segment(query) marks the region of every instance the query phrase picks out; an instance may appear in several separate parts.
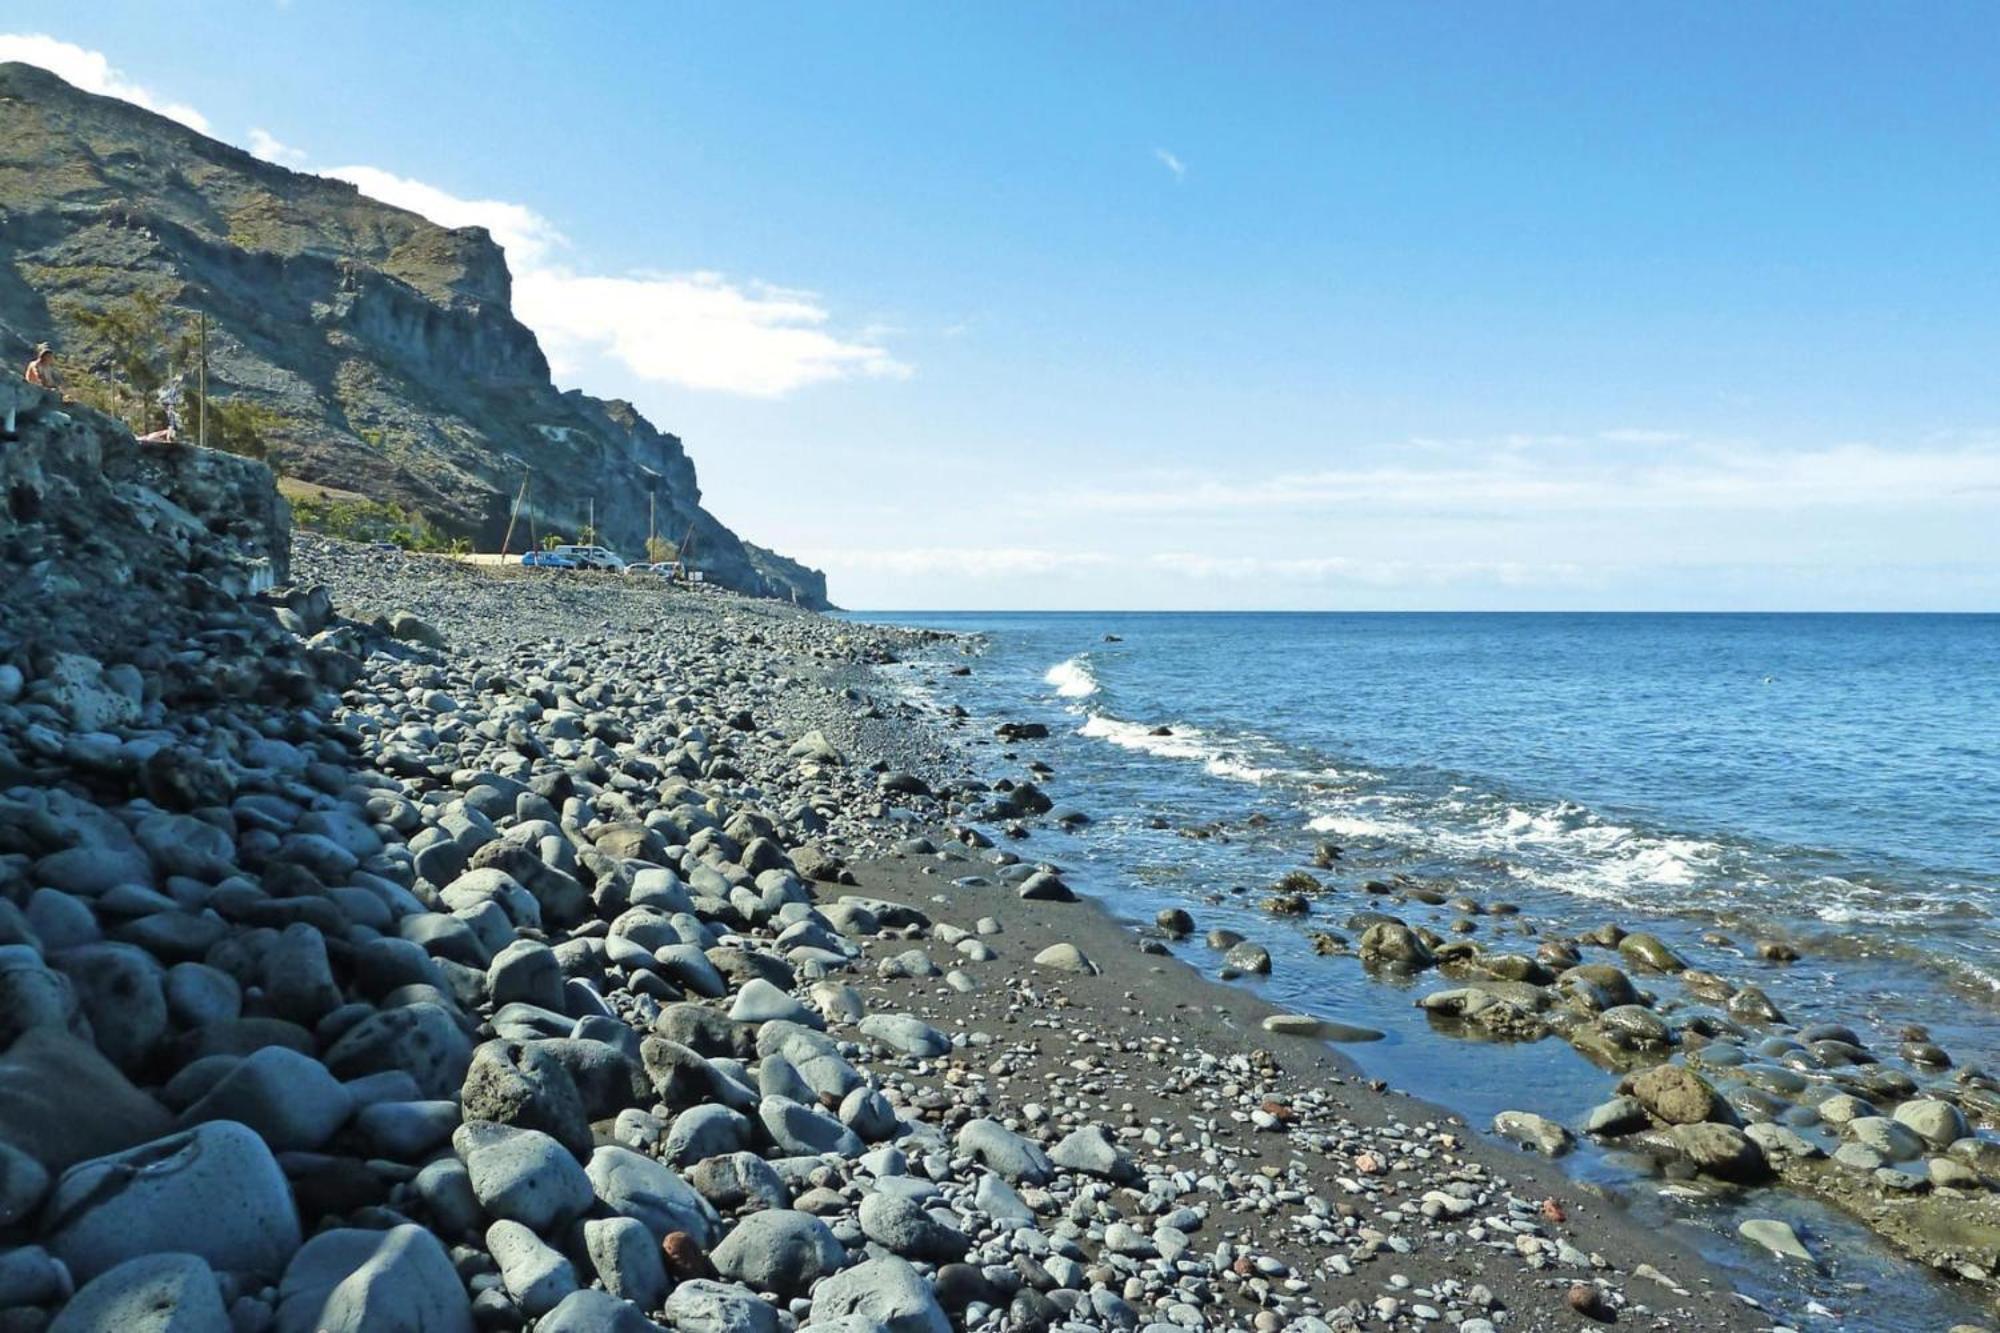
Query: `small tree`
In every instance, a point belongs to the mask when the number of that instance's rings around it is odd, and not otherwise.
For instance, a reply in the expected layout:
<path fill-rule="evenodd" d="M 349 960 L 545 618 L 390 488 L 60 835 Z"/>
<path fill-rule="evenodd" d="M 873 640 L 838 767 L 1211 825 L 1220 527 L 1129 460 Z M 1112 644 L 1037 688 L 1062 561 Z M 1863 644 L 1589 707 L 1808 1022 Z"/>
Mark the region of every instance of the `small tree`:
<path fill-rule="evenodd" d="M 554 550 L 558 547 L 567 544 L 564 538 L 558 534 L 551 532 L 542 538 L 540 544 L 541 549 L 546 552 Z"/>
<path fill-rule="evenodd" d="M 656 563 L 668 563 L 678 559 L 679 551 L 678 544 L 664 537 L 655 536 L 647 540 L 646 551 L 649 561 Z"/>
<path fill-rule="evenodd" d="M 597 545 L 599 539 L 598 530 L 592 525 L 586 524 L 579 529 L 576 544 L 586 546 Z"/>
<path fill-rule="evenodd" d="M 183 443 L 190 443 L 205 415 L 205 445 L 247 457 L 264 458 L 269 453 L 268 437 L 284 423 L 281 414 L 248 398 L 204 396 L 199 372 L 200 344 L 188 313 L 170 306 L 159 295 L 141 292 L 116 302 L 95 305 L 72 300 L 58 308 L 78 330 L 85 354 L 68 374 L 73 398 L 123 420 L 138 434 L 170 424 L 167 399 L 176 398 Z"/>
<path fill-rule="evenodd" d="M 280 415 L 262 404 L 243 398 L 219 399 L 210 394 L 206 406 L 206 443 L 208 447 L 252 458 L 265 458 L 268 452 L 266 437 L 283 422 Z M 200 412 L 200 400 L 197 394 L 195 411 Z"/>

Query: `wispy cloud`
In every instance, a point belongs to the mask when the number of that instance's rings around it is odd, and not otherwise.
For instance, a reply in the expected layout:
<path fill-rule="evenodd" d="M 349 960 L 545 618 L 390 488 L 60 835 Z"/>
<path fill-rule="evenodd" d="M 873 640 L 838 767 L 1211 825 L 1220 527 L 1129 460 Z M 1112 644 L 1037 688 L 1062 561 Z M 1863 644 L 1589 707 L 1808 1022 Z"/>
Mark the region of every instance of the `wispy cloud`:
<path fill-rule="evenodd" d="M 1179 156 L 1167 149 L 1156 147 L 1153 151 L 1154 158 L 1172 174 L 1177 182 L 1183 181 L 1187 174 L 1187 166 Z"/>
<path fill-rule="evenodd" d="M 797 558 L 824 569 L 910 577 L 931 576 L 977 579 L 1048 575 L 1112 565 L 1115 558 L 1102 551 L 1019 547 L 937 547 L 859 548 L 816 548 L 795 552 Z"/>
<path fill-rule="evenodd" d="M 1656 510 L 1783 510 L 1830 506 L 1883 507 L 2000 502 L 2000 440 L 1952 447 L 1889 448 L 1866 442 L 1800 450 L 1781 450 L 1751 445 L 1695 444 L 1543 456 L 1514 444 L 1441 457 L 1423 450 L 1414 461 L 1290 472 L 1248 478 L 1218 473 L 1159 477 L 1147 486 L 1074 491 L 1054 501 L 1087 510 L 1143 514 L 1361 510 L 1399 512 L 1527 515 L 1549 511 Z"/>
<path fill-rule="evenodd" d="M 557 374 L 575 374 L 592 354 L 610 357 L 644 381 L 752 397 L 779 397 L 810 385 L 859 377 L 901 379 L 914 371 L 882 346 L 880 328 L 851 336 L 831 331 L 832 315 L 814 293 L 704 271 L 597 274 L 574 262 L 571 242 L 552 221 L 528 206 L 504 200 L 460 197 L 435 186 L 369 166 L 344 166 L 326 172 L 357 185 L 364 193 L 449 226 L 483 225 L 506 250 L 513 277 L 516 315 L 537 332 Z"/>
<path fill-rule="evenodd" d="M 347 181 L 372 198 L 418 214 L 444 227 L 482 226 L 507 252 L 508 261 L 518 276 L 547 262 L 570 243 L 552 222 L 527 206 L 503 200 L 461 197 L 430 184 L 365 164 L 324 168 L 318 173 Z"/>
<path fill-rule="evenodd" d="M 307 159 L 304 152 L 281 141 L 264 128 L 252 128 L 249 133 L 248 149 L 256 157 L 275 164 L 293 168 L 302 167 Z"/>
<path fill-rule="evenodd" d="M 517 279 L 515 303 L 518 315 L 539 333 L 557 369 L 572 369 L 589 351 L 608 355 L 645 380 L 756 397 L 779 397 L 809 385 L 858 377 L 904 379 L 914 371 L 878 343 L 829 332 L 830 314 L 812 293 L 731 281 L 717 273 L 638 273 L 615 277 L 583 275 L 561 266 L 530 268 Z"/>
<path fill-rule="evenodd" d="M 1059 577 L 1099 571 L 1164 574 L 1182 580 L 1211 584 L 1241 583 L 1386 587 L 1480 583 L 1502 586 L 1573 586 L 1593 582 L 1599 574 L 1573 563 L 1500 561 L 1429 561 L 1329 555 L 1278 557 L 1183 550 L 1120 553 L 1060 547 L 934 547 L 808 549 L 797 553 L 801 559 L 839 575 L 874 575 L 905 579 L 1005 580 L 1026 577 Z"/>
<path fill-rule="evenodd" d="M 177 121 L 205 134 L 212 132 L 208 119 L 192 107 L 160 96 L 131 79 L 101 52 L 88 49 L 45 34 L 0 33 L 0 62 L 23 62 L 47 69 L 73 85 L 89 92 L 119 98 Z"/>
<path fill-rule="evenodd" d="M 1582 585 L 1600 580 L 1602 571 L 1567 562 L 1536 563 L 1515 561 L 1424 561 L 1333 556 L 1287 557 L 1238 556 L 1179 551 L 1155 553 L 1147 561 L 1152 567 L 1189 578 L 1218 581 L 1244 581 L 1319 584 L 1355 584 L 1379 587 L 1484 583 L 1507 587 Z"/>

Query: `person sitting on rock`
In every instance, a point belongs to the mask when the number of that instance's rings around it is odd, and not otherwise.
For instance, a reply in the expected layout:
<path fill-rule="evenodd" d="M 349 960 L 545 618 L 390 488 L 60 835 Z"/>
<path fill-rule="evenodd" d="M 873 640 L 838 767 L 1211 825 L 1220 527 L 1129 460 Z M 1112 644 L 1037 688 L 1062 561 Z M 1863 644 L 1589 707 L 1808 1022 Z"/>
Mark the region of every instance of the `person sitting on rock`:
<path fill-rule="evenodd" d="M 47 390 L 60 393 L 61 387 L 55 368 L 52 346 L 45 342 L 37 345 L 34 357 L 23 372 L 28 383 Z"/>

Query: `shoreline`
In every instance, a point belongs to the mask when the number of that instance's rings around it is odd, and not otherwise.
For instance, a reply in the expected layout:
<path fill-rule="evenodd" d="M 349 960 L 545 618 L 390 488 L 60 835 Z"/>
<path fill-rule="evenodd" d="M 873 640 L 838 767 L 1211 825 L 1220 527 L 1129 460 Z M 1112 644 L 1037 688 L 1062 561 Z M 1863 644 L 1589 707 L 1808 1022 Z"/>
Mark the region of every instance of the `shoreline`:
<path fill-rule="evenodd" d="M 945 842 L 935 854 L 915 853 L 851 866 L 861 895 L 912 905 L 961 930 L 988 916 L 1003 928 L 984 940 L 1003 953 L 997 990 L 992 965 L 962 964 L 977 988 L 963 993 L 934 978 L 898 976 L 868 983 L 946 1031 L 999 1031 L 1037 1039 L 1045 1049 L 1010 1074 L 1024 1103 L 1041 1098 L 1067 1075 L 1072 1050 L 1088 1049 L 1094 1080 L 1116 1080 L 1097 1094 L 1100 1108 L 1115 1096 L 1125 1131 L 1184 1119 L 1192 1108 L 1141 1083 L 1160 1074 L 1144 1047 L 1169 1042 L 1176 1057 L 1194 1051 L 1244 1061 L 1261 1052 L 1275 1057 L 1267 1079 L 1241 1106 L 1295 1105 L 1302 1094 L 1323 1096 L 1305 1125 L 1237 1126 L 1228 1149 L 1253 1167 L 1290 1157 L 1292 1186 L 1378 1210 L 1418 1204 L 1441 1182 L 1471 1173 L 1488 1192 L 1486 1200 L 1524 1199 L 1528 1207 L 1498 1212 L 1514 1230 L 1466 1238 L 1462 1222 L 1391 1215 L 1392 1233 L 1419 1246 L 1407 1255 L 1370 1241 L 1318 1248 L 1286 1236 L 1271 1248 L 1322 1284 L 1328 1306 L 1359 1300 L 1370 1317 L 1396 1271 L 1445 1269 L 1459 1283 L 1487 1285 L 1513 1317 L 1510 1328 L 1574 1325 L 1569 1292 L 1579 1282 L 1599 1286 L 1624 1317 L 1653 1316 L 1672 1326 L 1706 1329 L 1766 1328 L 1771 1323 L 1682 1238 L 1650 1230 L 1551 1164 L 1495 1144 L 1448 1110 L 1388 1088 L 1319 1036 L 1266 1031 L 1262 1020 L 1291 1012 L 1209 975 L 1183 959 L 1140 951 L 1144 933 L 1095 897 L 1065 902 L 1024 900 L 1009 886 L 953 884 L 944 874 L 981 866 L 964 848 Z M 1044 949 L 1076 947 L 1095 971 L 1082 973 L 1035 964 Z M 1056 1031 L 1021 1033 L 1028 1016 L 1054 1004 L 1063 1016 Z M 895 960 L 904 941 L 870 941 L 869 960 Z M 1422 1161 L 1395 1152 L 1408 1138 L 1437 1153 L 1441 1161 Z M 1314 1151 L 1329 1125 L 1360 1138 Z M 1373 1152 L 1384 1168 L 1377 1177 L 1360 1173 L 1354 1162 Z M 1018 1013 L 1023 988 L 1042 1002 Z M 1353 1271 L 1330 1271 L 1323 1265 L 1338 1255 Z"/>
<path fill-rule="evenodd" d="M 0 737 L 18 755 L 3 798 L 16 944 L 0 977 L 29 1036 L 0 1051 L 0 1089 L 54 1085 L 89 1105 L 0 1104 L 6 1237 L 0 1291 L 25 1312 L 6 1326 L 109 1332 L 147 1301 L 253 1333 L 284 1327 L 565 1330 L 1058 1329 L 1572 1329 L 1594 1321 L 1689 1331 L 1771 1328 L 1715 1265 L 1554 1169 L 1363 1076 L 1318 1040 L 1264 1032 L 1269 1005 L 1153 952 L 1108 910 L 1073 901 L 1005 856 L 936 865 L 993 872 L 983 886 L 920 870 L 975 807 L 993 800 L 947 731 L 884 696 L 877 668 L 944 642 L 728 596 L 509 578 L 300 536 L 289 588 L 161 610 L 150 622 L 66 624 L 77 652 L 56 674 L 0 631 L 0 661 L 15 670 Z M 183 645 L 167 674 L 155 644 Z"/>
<path fill-rule="evenodd" d="M 1442 931 L 1450 912 L 1433 912 L 1444 900 L 1428 898 L 1413 885 L 1408 893 L 1356 893 L 1328 882 L 1325 897 L 1314 896 L 1307 924 L 1322 929 L 1305 933 L 1335 943 L 1316 951 L 1347 956 L 1345 965 L 1328 958 L 1321 965 L 1352 966 L 1356 951 L 1367 953 L 1365 926 L 1374 921 L 1408 921 L 1425 956 L 1421 967 L 1405 970 L 1375 962 L 1371 967 L 1379 975 L 1400 975 L 1400 990 L 1418 981 L 1417 991 L 1442 986 L 1449 1007 L 1432 1014 L 1424 1037 L 1415 1037 L 1403 1060 L 1420 1059 L 1415 1043 L 1475 1037 L 1481 1049 L 1552 1036 L 1609 1074 L 1604 1092 L 1625 1093 L 1635 1074 L 1678 1054 L 1677 1047 L 1686 1045 L 1685 1064 L 1695 1068 L 1716 1109 L 1709 1119 L 1723 1128 L 1699 1133 L 1728 1139 L 1724 1153 L 1755 1152 L 1748 1176 L 1721 1166 L 1731 1180 L 1717 1182 L 1671 1124 L 1641 1113 L 1636 1124 L 1642 1133 L 1585 1134 L 1588 1104 L 1562 1108 L 1566 1141 L 1590 1146 L 1593 1156 L 1585 1175 L 1624 1193 L 1659 1191 L 1663 1199 L 1694 1184 L 1726 1203 L 1730 1234 L 1726 1239 L 1710 1224 L 1709 1253 L 1727 1253 L 1737 1273 L 1757 1275 L 1749 1256 L 1764 1253 L 1747 1235 L 1733 1235 L 1738 1219 L 1762 1229 L 1776 1224 L 1816 1233 L 1814 1248 L 1823 1293 L 1837 1306 L 1847 1304 L 1858 1289 L 1850 1281 L 1843 1290 L 1826 1279 L 1862 1253 L 1851 1250 L 1857 1229 L 1874 1235 L 1862 1245 L 1884 1247 L 1898 1257 L 1871 1261 L 1884 1273 L 1893 1275 L 1897 1264 L 1909 1265 L 1913 1278 L 1925 1268 L 1937 1270 L 1935 1304 L 1957 1317 L 1976 1321 L 1991 1317 L 2000 1230 L 2000 1203 L 1990 1192 L 1988 1155 L 2000 1150 L 1990 1137 L 1974 1141 L 1963 1126 L 1955 1132 L 1964 1139 L 1949 1155 L 1939 1139 L 1927 1148 L 1906 1133 L 1900 1116 L 1890 1121 L 1891 1109 L 1908 1104 L 1913 1119 L 1929 1113 L 1938 1103 L 1909 1101 L 1915 1086 L 1896 1083 L 1885 1064 L 1880 1079 L 1870 1083 L 1873 1057 L 1855 1040 L 1848 1056 L 1791 1041 L 1789 1050 L 1810 1060 L 1799 1064 L 1781 1043 L 1744 1061 L 1720 1029 L 1688 1032 L 1685 1043 L 1679 1039 L 1687 1022 L 1706 1022 L 1702 1014 L 1722 1014 L 1721 1003 L 1737 986 L 1698 968 L 1703 965 L 1696 953 L 1685 963 L 1666 949 L 1666 968 L 1646 966 L 1646 950 L 1657 946 L 1640 934 L 1623 949 L 1611 948 L 1608 961 L 1628 971 L 1644 1005 L 1654 1006 L 1675 1032 L 1666 1050 L 1629 1040 L 1626 1033 L 1597 1021 L 1606 1006 L 1604 1001 L 1571 1015 L 1548 1007 L 1560 994 L 1520 983 L 1520 972 L 1490 972 L 1477 965 L 1479 946 L 1460 944 Z M 1066 768 L 1060 754 L 1032 739 L 994 741 L 977 728 L 991 729 L 997 720 L 1039 715 L 1024 696 L 1017 711 L 950 721 L 984 758 L 983 776 L 1020 772 L 1022 765 L 1049 759 Z M 1592 962 L 1607 955 L 1588 951 L 1598 927 L 1584 931 L 1575 918 L 1592 914 L 1580 904 L 1568 914 L 1513 918 L 1504 932 L 1582 941 L 1586 953 L 1567 961 Z M 1794 1094 L 1816 1086 L 1821 1094 L 1857 1092 L 1883 1106 L 1878 1112 L 1864 1099 L 1853 1114 L 1863 1122 L 1851 1127 L 1847 1116 L 1836 1121 L 1831 1103 L 1824 1124 L 1809 1102 L 1773 1101 L 1766 1094 L 1775 1090 Z M 1955 1101 L 1963 1087 L 1967 1112 L 1975 1126 L 1985 1120 L 1981 1076 L 1970 1072 L 1931 1095 Z M 1754 1283 L 1755 1288 L 1805 1306 L 1809 1295 L 1784 1274 L 1782 1256 L 1769 1255 L 1769 1280 Z M 1796 1027 L 1777 1026 L 1779 1033 L 1800 1033 L 1808 1042 L 1847 1039 L 1839 1024 L 1814 1026 L 1810 1015 Z M 1852 1139 L 1879 1137 L 1867 1119 L 1879 1115 L 1894 1146 L 1870 1159 Z M 1771 1029 L 1756 1009 L 1735 1010 L 1744 1016 L 1741 1027 L 1724 1018 L 1721 1027 L 1739 1032 Z M 1128 886 L 1099 882 L 1091 890 L 1092 897 L 1116 913 L 1115 900 Z M 920 693 L 950 703 L 954 696 L 937 690 L 938 680 L 927 680 Z M 1262 923 L 1266 931 L 1294 929 L 1297 923 L 1274 917 Z M 1675 1220 L 1676 1206 L 1645 1208 L 1647 1216 Z M 1339 1006 L 1314 1008 L 1319 1015 L 1340 1019 L 1349 1017 Z M 1801 1199 L 1836 1211 L 1829 1216 L 1797 1207 Z M 1065 787 L 1059 776 L 1049 782 L 1051 795 L 1062 801 Z M 1027 856 L 1050 850 L 1036 841 L 1021 847 Z M 1755 988 L 1746 986 L 1744 999 L 1767 1005 Z M 1088 824 L 1072 832 L 1087 845 L 1092 830 Z M 1525 1104 L 1554 1114 L 1558 1108 L 1529 1099 Z M 1485 1012 L 1476 1018 L 1465 1011 L 1474 999 Z M 1778 1064 L 1806 1070 L 1814 1082 L 1809 1082 Z M 1613 947 L 1622 942 L 1614 935 L 1594 942 Z M 1245 978 L 1245 993 L 1259 988 L 1256 978 Z M 1349 912 L 1351 930 L 1334 929 Z M 1485 947 L 1506 948 L 1498 934 Z M 1634 1014 L 1667 1033 L 1649 1014 Z M 1840 1067 L 1852 1061 L 1858 1081 Z M 1200 911 L 1195 898 L 1181 898 L 1188 906 Z M 963 659 L 977 663 L 985 648 Z M 1220 950 L 1213 950 L 1207 961 L 1220 961 Z M 973 633 L 966 643 L 977 643 L 985 636 Z M 1240 917 L 1244 904 L 1240 899 L 1232 905 Z M 1749 1129 L 1750 1143 L 1742 1143 L 1743 1129 Z M 1159 901 L 1166 891 L 1144 895 Z M 1745 1077 L 1755 1078 L 1757 1086 L 1745 1086 Z M 1663 1172 L 1667 1183 L 1663 1189 L 1657 1183 Z M 1533 938 L 1521 948 L 1534 951 Z"/>

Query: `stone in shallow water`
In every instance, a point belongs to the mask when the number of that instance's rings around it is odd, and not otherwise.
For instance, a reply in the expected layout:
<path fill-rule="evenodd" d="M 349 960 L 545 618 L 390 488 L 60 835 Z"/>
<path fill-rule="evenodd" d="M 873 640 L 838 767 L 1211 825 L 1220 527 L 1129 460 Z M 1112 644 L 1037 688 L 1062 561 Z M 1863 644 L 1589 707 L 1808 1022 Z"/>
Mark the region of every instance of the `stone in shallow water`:
<path fill-rule="evenodd" d="M 1496 1134 L 1551 1157 L 1562 1156 L 1573 1146 L 1573 1139 L 1567 1129 L 1546 1117 L 1523 1111 L 1504 1111 L 1495 1116 L 1492 1129 Z"/>
<path fill-rule="evenodd" d="M 1795 1259 L 1809 1263 L 1813 1262 L 1812 1256 L 1790 1225 L 1776 1219 L 1747 1219 L 1738 1226 L 1739 1234 L 1782 1258 Z"/>
<path fill-rule="evenodd" d="M 1943 1148 L 1970 1134 L 1966 1118 L 1956 1105 L 1936 1099 L 1918 1099 L 1904 1103 L 1896 1109 L 1893 1120 L 1911 1130 L 1932 1148 Z"/>

